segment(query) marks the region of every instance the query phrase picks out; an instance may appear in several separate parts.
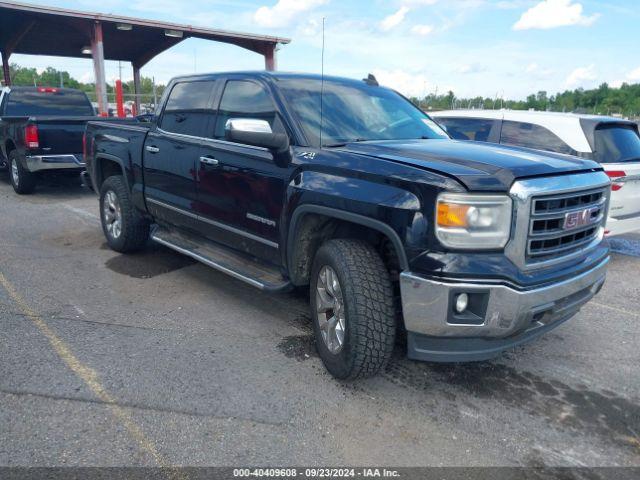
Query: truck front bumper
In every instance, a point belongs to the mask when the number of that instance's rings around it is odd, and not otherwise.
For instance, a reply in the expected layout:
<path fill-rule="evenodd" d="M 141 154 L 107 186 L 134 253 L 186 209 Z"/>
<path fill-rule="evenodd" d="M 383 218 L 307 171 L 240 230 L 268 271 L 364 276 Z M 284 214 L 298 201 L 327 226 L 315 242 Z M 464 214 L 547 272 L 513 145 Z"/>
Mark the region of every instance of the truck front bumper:
<path fill-rule="evenodd" d="M 25 161 L 25 166 L 28 171 L 35 172 L 49 170 L 74 169 L 83 169 L 85 165 L 82 154 L 58 154 L 54 155 L 36 155 L 26 156 Z"/>
<path fill-rule="evenodd" d="M 571 279 L 531 290 L 518 290 L 486 280 L 460 282 L 431 279 L 413 273 L 403 272 L 400 280 L 403 314 L 408 337 L 408 357 L 417 360 L 441 362 L 461 362 L 486 360 L 497 356 L 504 350 L 529 341 L 556 327 L 576 314 L 581 307 L 598 293 L 604 283 L 608 257 L 591 269 Z M 467 306 L 461 313 L 456 310 L 456 302 L 461 294 L 466 294 Z"/>

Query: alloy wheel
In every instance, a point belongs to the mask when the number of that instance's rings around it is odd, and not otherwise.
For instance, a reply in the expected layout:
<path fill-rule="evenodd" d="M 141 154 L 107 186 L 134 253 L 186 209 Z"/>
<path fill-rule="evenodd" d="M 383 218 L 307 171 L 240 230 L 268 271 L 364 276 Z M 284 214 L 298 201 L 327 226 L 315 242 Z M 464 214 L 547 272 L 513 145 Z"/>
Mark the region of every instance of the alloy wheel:
<path fill-rule="evenodd" d="M 16 159 L 12 159 L 11 164 L 11 173 L 13 181 L 16 186 L 19 186 L 19 180 L 20 180 L 18 167 Z"/>
<path fill-rule="evenodd" d="M 346 318 L 342 290 L 336 273 L 332 267 L 325 265 L 319 270 L 316 288 L 317 319 L 323 340 L 329 351 L 333 354 L 339 353 L 343 347 L 345 338 L 346 324 Z"/>
<path fill-rule="evenodd" d="M 104 196 L 103 207 L 104 220 L 107 231 L 112 238 L 115 239 L 119 238 L 122 231 L 122 216 L 120 204 L 117 195 L 112 190 L 108 190 Z"/>

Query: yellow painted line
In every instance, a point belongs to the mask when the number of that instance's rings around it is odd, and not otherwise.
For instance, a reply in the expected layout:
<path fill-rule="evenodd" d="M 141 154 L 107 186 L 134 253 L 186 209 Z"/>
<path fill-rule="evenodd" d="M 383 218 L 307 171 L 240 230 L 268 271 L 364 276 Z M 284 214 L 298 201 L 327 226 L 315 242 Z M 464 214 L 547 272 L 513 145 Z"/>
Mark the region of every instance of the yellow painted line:
<path fill-rule="evenodd" d="M 613 306 L 599 303 L 599 302 L 593 301 L 593 300 L 589 303 L 602 308 L 611 310 L 633 316 L 640 317 L 640 314 L 636 312 Z"/>
<path fill-rule="evenodd" d="M 59 338 L 42 318 L 26 302 L 4 275 L 0 271 L 0 283 L 19 307 L 25 316 L 30 319 L 47 339 L 57 354 L 63 361 L 87 386 L 97 397 L 107 405 L 113 415 L 118 419 L 141 448 L 152 456 L 156 463 L 162 468 L 171 468 L 171 464 L 157 449 L 151 440 L 147 438 L 141 428 L 137 425 L 128 411 L 117 404 L 115 399 L 100 382 L 97 372 L 84 364 L 76 357 L 68 346 Z M 170 478 L 182 478 L 177 471 L 173 471 Z"/>

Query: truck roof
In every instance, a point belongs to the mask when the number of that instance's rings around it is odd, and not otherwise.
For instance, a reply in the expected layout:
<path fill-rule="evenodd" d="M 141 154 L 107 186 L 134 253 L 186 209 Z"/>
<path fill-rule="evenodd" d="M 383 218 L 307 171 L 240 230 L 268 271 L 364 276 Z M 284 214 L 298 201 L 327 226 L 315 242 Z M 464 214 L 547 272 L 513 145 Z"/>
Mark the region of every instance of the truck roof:
<path fill-rule="evenodd" d="M 182 75 L 174 77 L 171 81 L 182 80 L 202 80 L 210 78 L 212 79 L 222 75 L 234 75 L 275 80 L 282 79 L 305 79 L 318 81 L 322 80 L 323 76 L 319 74 L 311 73 L 273 71 L 256 70 L 255 71 L 249 70 L 245 71 L 214 72 Z M 344 77 L 328 75 L 324 75 L 324 80 L 348 84 L 349 83 L 362 84 L 364 80 Z M 380 88 L 387 88 L 381 85 Z"/>

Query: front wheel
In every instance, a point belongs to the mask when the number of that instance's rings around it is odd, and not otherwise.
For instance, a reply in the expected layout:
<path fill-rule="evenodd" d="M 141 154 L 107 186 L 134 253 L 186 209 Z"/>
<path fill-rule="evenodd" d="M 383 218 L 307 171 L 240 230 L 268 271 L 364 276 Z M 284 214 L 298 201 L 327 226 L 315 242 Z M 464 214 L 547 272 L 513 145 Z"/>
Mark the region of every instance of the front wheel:
<path fill-rule="evenodd" d="M 389 274 L 382 260 L 373 247 L 362 241 L 346 239 L 329 240 L 318 251 L 314 260 L 311 281 L 311 311 L 317 348 L 324 365 L 333 376 L 340 379 L 353 379 L 373 376 L 385 366 L 391 355 L 394 344 L 395 330 L 395 314 L 393 290 Z"/>
<path fill-rule="evenodd" d="M 123 253 L 131 252 L 142 248 L 147 242 L 149 235 L 150 224 L 133 205 L 130 199 L 129 192 L 122 176 L 111 176 L 106 179 L 101 187 L 100 200 L 100 208 L 102 228 L 108 244 L 113 250 Z"/>
<path fill-rule="evenodd" d="M 18 153 L 14 149 L 9 156 L 9 175 L 12 186 L 15 192 L 20 195 L 32 193 L 35 189 L 36 185 L 36 175 L 24 168 L 20 162 Z"/>

